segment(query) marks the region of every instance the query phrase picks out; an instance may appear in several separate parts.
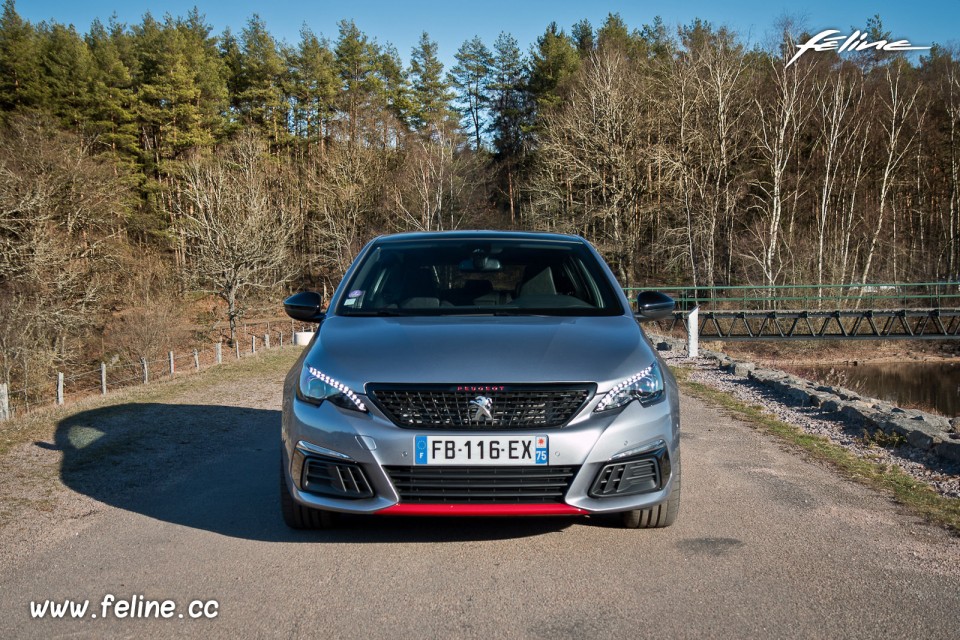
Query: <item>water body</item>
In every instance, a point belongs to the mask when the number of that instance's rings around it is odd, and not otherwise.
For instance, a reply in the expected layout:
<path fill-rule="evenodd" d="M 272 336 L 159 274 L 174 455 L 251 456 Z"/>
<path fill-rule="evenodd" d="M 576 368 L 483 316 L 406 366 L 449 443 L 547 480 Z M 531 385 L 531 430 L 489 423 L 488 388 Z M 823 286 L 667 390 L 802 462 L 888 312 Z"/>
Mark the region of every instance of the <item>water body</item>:
<path fill-rule="evenodd" d="M 903 407 L 912 407 L 924 410 L 932 410 L 949 417 L 960 416 L 960 363 L 903 362 L 895 363 L 848 365 L 828 365 L 803 368 L 805 377 L 826 384 L 845 387 L 868 397 L 879 398 Z"/>

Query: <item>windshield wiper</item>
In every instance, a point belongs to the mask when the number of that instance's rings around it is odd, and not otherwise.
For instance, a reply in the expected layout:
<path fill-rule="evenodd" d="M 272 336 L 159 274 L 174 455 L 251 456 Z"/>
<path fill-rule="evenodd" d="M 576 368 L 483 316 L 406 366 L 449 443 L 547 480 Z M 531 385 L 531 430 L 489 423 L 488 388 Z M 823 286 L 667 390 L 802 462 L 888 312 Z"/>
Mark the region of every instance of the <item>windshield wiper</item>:
<path fill-rule="evenodd" d="M 410 315 L 397 310 L 387 309 L 378 309 L 374 310 L 362 310 L 346 311 L 341 315 L 348 316 L 373 317 L 390 317 Z"/>
<path fill-rule="evenodd" d="M 517 309 L 500 309 L 493 312 L 493 315 L 498 316 L 542 316 L 547 315 L 537 310 L 515 308 Z"/>

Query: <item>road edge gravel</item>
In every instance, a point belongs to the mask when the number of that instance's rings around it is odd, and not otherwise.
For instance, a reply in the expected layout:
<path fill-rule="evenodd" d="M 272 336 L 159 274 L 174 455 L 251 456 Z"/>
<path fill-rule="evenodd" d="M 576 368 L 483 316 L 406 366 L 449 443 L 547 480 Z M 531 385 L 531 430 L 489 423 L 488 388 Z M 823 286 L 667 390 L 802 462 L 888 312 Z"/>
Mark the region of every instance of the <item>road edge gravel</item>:
<path fill-rule="evenodd" d="M 912 409 L 904 409 L 882 400 L 865 397 L 847 389 L 820 384 L 777 370 L 734 358 L 724 353 L 701 349 L 697 359 L 686 356 L 686 341 L 651 334 L 651 339 L 668 364 L 686 369 L 691 380 L 728 394 L 750 405 L 760 405 L 781 421 L 813 435 L 824 437 L 860 458 L 897 466 L 910 476 L 930 487 L 939 495 L 951 499 L 960 499 L 960 426 L 956 417 L 952 421 L 944 417 Z"/>

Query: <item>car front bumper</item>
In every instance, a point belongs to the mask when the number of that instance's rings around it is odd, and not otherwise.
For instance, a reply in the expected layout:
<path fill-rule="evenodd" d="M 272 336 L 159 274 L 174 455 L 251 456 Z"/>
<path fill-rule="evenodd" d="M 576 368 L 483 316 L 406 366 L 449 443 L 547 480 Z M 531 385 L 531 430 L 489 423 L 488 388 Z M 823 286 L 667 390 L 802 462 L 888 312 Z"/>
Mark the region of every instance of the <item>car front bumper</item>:
<path fill-rule="evenodd" d="M 679 455 L 679 426 L 675 404 L 666 399 L 645 408 L 635 401 L 621 410 L 597 414 L 593 410 L 600 398 L 595 398 L 564 428 L 523 431 L 416 430 L 396 427 L 370 402 L 368 414 L 347 410 L 326 402 L 317 406 L 292 397 L 285 404 L 283 414 L 283 461 L 288 489 L 295 500 L 306 507 L 347 513 L 394 515 L 471 515 L 494 516 L 521 515 L 578 515 L 607 513 L 650 508 L 669 498 L 674 478 L 669 470 Z M 549 468 L 570 468 L 575 470 L 561 499 L 549 502 L 499 501 L 443 501 L 415 502 L 402 499 L 388 469 L 422 468 L 414 463 L 414 436 L 421 435 L 481 435 L 486 436 L 549 435 Z M 598 475 L 609 464 L 649 457 L 658 454 L 660 473 L 655 488 L 640 494 L 597 496 L 596 485 Z M 353 488 L 355 469 L 359 469 L 363 477 L 352 497 L 337 496 L 335 491 L 312 490 L 304 480 L 303 466 L 312 460 L 328 462 L 332 473 L 346 476 L 346 484 Z"/>

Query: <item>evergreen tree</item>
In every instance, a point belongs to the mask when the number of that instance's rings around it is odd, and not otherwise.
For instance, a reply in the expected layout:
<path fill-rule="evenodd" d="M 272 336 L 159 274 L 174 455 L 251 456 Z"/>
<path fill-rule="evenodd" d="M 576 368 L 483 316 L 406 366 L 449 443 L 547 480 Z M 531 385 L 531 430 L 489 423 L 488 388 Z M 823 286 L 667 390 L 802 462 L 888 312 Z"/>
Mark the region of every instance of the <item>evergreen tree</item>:
<path fill-rule="evenodd" d="M 566 84 L 579 66 L 579 57 L 575 48 L 569 37 L 554 23 L 550 24 L 543 35 L 539 37 L 531 52 L 529 64 L 529 89 L 540 112 L 560 104 L 562 92 Z"/>
<path fill-rule="evenodd" d="M 212 27 L 204 21 L 204 17 L 195 8 L 190 11 L 185 19 L 176 21 L 177 30 L 183 38 L 185 64 L 192 70 L 194 83 L 199 91 L 197 106 L 202 128 L 207 132 L 197 140 L 197 144 L 207 145 L 222 137 L 226 123 L 224 117 L 228 103 L 227 70 L 218 50 L 216 37 L 211 35 Z"/>
<path fill-rule="evenodd" d="M 597 31 L 597 48 L 602 49 L 615 48 L 624 53 L 631 54 L 635 46 L 634 38 L 631 35 L 626 24 L 618 13 L 609 13 L 604 23 Z"/>
<path fill-rule="evenodd" d="M 242 78 L 242 65 L 240 47 L 237 38 L 228 26 L 219 38 L 218 51 L 224 69 L 228 100 L 228 108 L 227 117 L 229 121 L 229 129 L 234 130 L 239 126 L 241 118 L 236 104 L 235 97 L 240 91 L 240 86 Z"/>
<path fill-rule="evenodd" d="M 676 49 L 676 42 L 670 35 L 661 17 L 656 15 L 652 24 L 647 24 L 643 25 L 638 36 L 639 40 L 639 44 L 644 54 L 648 57 L 668 60 Z"/>
<path fill-rule="evenodd" d="M 591 24 L 587 19 L 583 19 L 575 24 L 571 31 L 571 36 L 581 58 L 585 58 L 592 53 L 595 47 L 595 41 L 594 32 Z"/>
<path fill-rule="evenodd" d="M 412 106 L 411 121 L 416 131 L 429 133 L 436 128 L 442 128 L 451 118 L 449 105 L 452 100 L 448 84 L 443 75 L 443 66 L 437 56 L 438 48 L 436 42 L 432 41 L 424 31 L 417 46 L 413 48 L 411 56 L 410 74 L 412 89 Z"/>
<path fill-rule="evenodd" d="M 39 99 L 38 105 L 54 114 L 67 126 L 78 128 L 84 123 L 84 108 L 88 101 L 86 93 L 90 83 L 91 71 L 91 62 L 86 45 L 72 26 L 66 27 L 57 23 L 41 23 L 37 31 L 41 90 L 37 92 Z"/>
<path fill-rule="evenodd" d="M 98 143 L 110 150 L 120 162 L 132 163 L 137 154 L 137 132 L 133 76 L 123 57 L 120 41 L 126 37 L 122 26 L 113 24 L 109 32 L 99 20 L 95 20 L 86 37 L 86 43 L 93 63 L 86 110 L 92 132 L 97 136 Z"/>
<path fill-rule="evenodd" d="M 518 155 L 522 146 L 523 128 L 526 119 L 524 61 L 516 39 L 508 33 L 501 32 L 494 45 L 490 78 L 488 89 L 491 100 L 491 128 L 493 135 L 493 145 L 496 152 L 501 157 Z"/>
<path fill-rule="evenodd" d="M 515 37 L 502 31 L 495 42 L 488 88 L 490 99 L 492 141 L 499 170 L 500 191 L 504 196 L 513 221 L 516 217 L 514 175 L 523 149 L 525 124 L 529 121 L 526 96 L 525 62 Z"/>
<path fill-rule="evenodd" d="M 239 76 L 237 80 L 237 91 L 232 97 L 233 104 L 242 121 L 258 126 L 277 143 L 283 142 L 288 132 L 286 124 L 287 108 L 283 88 L 287 69 L 276 42 L 267 30 L 265 23 L 255 14 L 248 22 L 240 37 L 239 46 Z"/>
<path fill-rule="evenodd" d="M 409 80 L 401 59 L 395 47 L 387 45 L 378 57 L 377 74 L 381 80 L 380 85 L 381 101 L 396 120 L 399 125 L 405 129 L 409 127 L 410 113 L 412 106 Z"/>
<path fill-rule="evenodd" d="M 339 23 L 339 35 L 334 52 L 336 67 L 340 80 L 340 110 L 345 114 L 347 122 L 347 138 L 351 143 L 357 141 L 360 130 L 360 119 L 361 111 L 365 105 L 369 104 L 380 82 L 376 75 L 379 53 L 375 44 L 370 42 L 366 36 L 358 29 L 353 21 L 344 20 Z"/>
<path fill-rule="evenodd" d="M 326 125 L 334 111 L 338 88 L 338 82 L 333 54 L 327 41 L 320 39 L 305 25 L 301 32 L 301 40 L 296 50 L 292 52 L 290 59 L 290 72 L 294 105 L 294 119 L 300 129 L 299 134 L 308 140 L 318 142 L 322 148 Z"/>
<path fill-rule="evenodd" d="M 459 106 L 458 110 L 467 129 L 475 140 L 475 150 L 479 151 L 481 147 L 481 134 L 485 128 L 484 113 L 490 100 L 488 89 L 493 59 L 490 51 L 478 36 L 463 43 L 456 55 L 457 64 L 453 67 L 448 77 L 448 81 L 456 91 L 456 100 Z"/>
<path fill-rule="evenodd" d="M 28 23 L 24 21 L 16 11 L 14 0 L 5 0 L 0 18 L 0 111 L 7 111 L 36 105 L 38 101 L 39 68 L 35 29 Z"/>
<path fill-rule="evenodd" d="M 140 25 L 132 29 L 137 65 L 134 83 L 138 105 L 138 123 L 143 143 L 143 160 L 149 173 L 157 177 L 168 172 L 165 163 L 196 147 L 212 145 L 215 139 L 213 124 L 222 111 L 223 79 L 218 70 L 221 65 L 212 42 L 206 44 L 180 20 L 168 16 L 162 24 L 147 14 Z M 198 60 L 204 60 L 214 72 L 212 77 L 204 77 L 204 68 Z"/>

